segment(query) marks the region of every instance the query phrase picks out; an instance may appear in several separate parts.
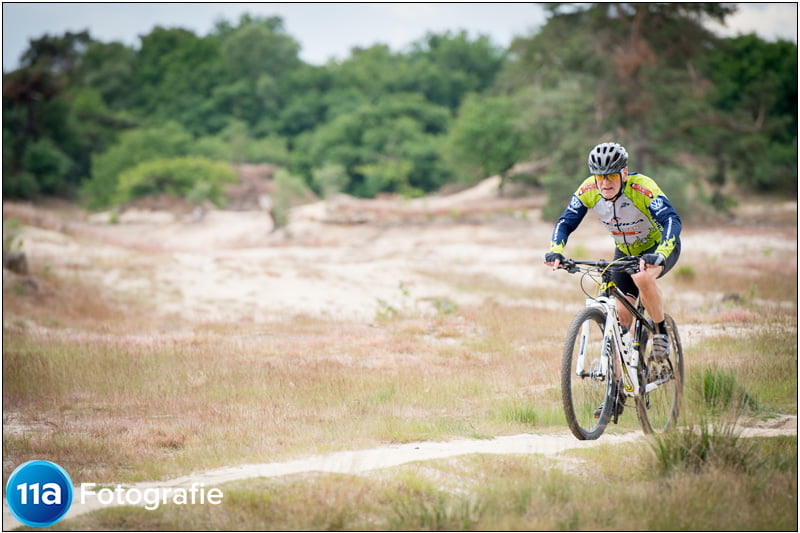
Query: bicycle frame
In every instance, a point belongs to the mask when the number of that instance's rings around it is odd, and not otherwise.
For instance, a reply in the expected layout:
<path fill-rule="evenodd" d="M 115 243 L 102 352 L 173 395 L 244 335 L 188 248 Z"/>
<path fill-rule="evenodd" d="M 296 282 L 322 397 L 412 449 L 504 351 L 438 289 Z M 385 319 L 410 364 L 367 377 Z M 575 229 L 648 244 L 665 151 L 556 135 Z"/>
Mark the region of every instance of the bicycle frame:
<path fill-rule="evenodd" d="M 638 367 L 640 362 L 640 343 L 644 327 L 655 334 L 653 326 L 643 313 L 644 309 L 638 298 L 635 307 L 615 284 L 604 273 L 603 280 L 598 296 L 586 298 L 586 306 L 599 308 L 605 312 L 606 318 L 603 337 L 603 349 L 600 368 L 596 375 L 588 375 L 584 372 L 576 373 L 581 377 L 602 378 L 608 375 L 610 359 L 613 355 L 617 364 L 618 374 L 613 377 L 617 380 L 623 379 L 623 393 L 630 398 L 640 394 Z M 623 348 L 622 336 L 617 306 L 617 300 L 635 317 L 631 330 L 632 342 L 627 354 Z M 586 323 L 583 327 L 577 368 L 583 368 L 585 360 L 586 340 L 588 336 L 590 324 Z M 662 383 L 654 382 L 645 387 L 644 393 L 650 392 Z"/>
<path fill-rule="evenodd" d="M 650 328 L 647 320 L 639 310 L 631 304 L 616 286 L 612 286 L 613 291 L 611 295 L 601 295 L 595 298 L 587 298 L 586 307 L 598 307 L 605 312 L 606 318 L 603 336 L 603 351 L 601 359 L 601 371 L 604 376 L 608 374 L 608 369 L 610 362 L 610 357 L 614 356 L 618 374 L 613 377 L 617 380 L 623 378 L 623 391 L 626 396 L 632 397 L 637 395 L 640 391 L 638 376 L 640 330 L 639 325 Z M 635 318 L 634 326 L 631 331 L 634 341 L 628 348 L 628 353 L 623 348 L 623 344 L 619 318 L 616 303 L 619 299 Z M 585 340 L 589 332 L 583 330 L 581 341 L 581 352 L 579 352 L 579 365 L 583 364 Z M 584 330 L 588 329 L 591 324 L 585 323 Z"/>

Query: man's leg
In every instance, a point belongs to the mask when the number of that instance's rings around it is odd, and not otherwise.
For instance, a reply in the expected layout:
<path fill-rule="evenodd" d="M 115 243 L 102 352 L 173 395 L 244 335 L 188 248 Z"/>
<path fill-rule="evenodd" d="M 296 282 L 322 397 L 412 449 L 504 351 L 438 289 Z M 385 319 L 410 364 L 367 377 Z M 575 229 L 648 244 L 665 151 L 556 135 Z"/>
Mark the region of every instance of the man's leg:
<path fill-rule="evenodd" d="M 640 290 L 640 297 L 655 326 L 655 333 L 652 339 L 653 344 L 651 355 L 657 360 L 662 360 L 669 356 L 670 351 L 668 338 L 664 322 L 665 318 L 662 293 L 656 282 L 656 280 L 663 270 L 662 266 L 645 265 L 643 260 L 640 265 L 640 272 L 631 276 Z"/>
<path fill-rule="evenodd" d="M 657 278 L 664 275 L 674 267 L 680 257 L 681 249 L 681 244 L 678 239 L 671 254 L 661 266 L 646 265 L 643 260 L 640 263 L 640 272 L 632 275 L 631 277 L 639 290 L 640 296 L 647 312 L 653 320 L 655 324 L 662 324 L 665 319 L 663 300 L 662 292 L 656 282 Z M 657 248 L 655 246 L 643 253 L 654 253 Z M 660 333 L 666 333 L 663 329 Z"/>
<path fill-rule="evenodd" d="M 662 266 L 645 265 L 643 259 L 640 263 L 640 272 L 631 276 L 639 290 L 640 297 L 645 308 L 650 316 L 656 324 L 663 322 L 665 318 L 662 293 L 656 281 L 656 280 L 663 270 Z"/>
<path fill-rule="evenodd" d="M 637 298 L 639 294 L 639 290 L 631 275 L 623 272 L 612 272 L 612 279 L 622 293 L 625 294 L 631 304 L 635 307 Z M 621 324 L 630 330 L 631 328 L 633 316 L 618 298 L 616 305 Z M 614 260 L 626 257 L 628 257 L 615 247 Z"/>
<path fill-rule="evenodd" d="M 623 303 L 617 299 L 616 305 L 621 324 L 625 326 L 629 330 L 631 329 L 632 321 L 633 317 L 629 310 L 625 307 Z M 629 295 L 625 295 L 631 304 L 635 307 L 636 303 L 636 299 Z"/>

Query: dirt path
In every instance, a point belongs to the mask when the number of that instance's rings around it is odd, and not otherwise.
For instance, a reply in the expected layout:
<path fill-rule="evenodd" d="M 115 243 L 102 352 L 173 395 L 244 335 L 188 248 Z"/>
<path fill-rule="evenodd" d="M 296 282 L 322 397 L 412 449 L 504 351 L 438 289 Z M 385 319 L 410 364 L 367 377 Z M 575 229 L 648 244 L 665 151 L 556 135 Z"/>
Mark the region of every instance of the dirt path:
<path fill-rule="evenodd" d="M 189 488 L 193 485 L 204 486 L 207 490 L 225 483 L 259 477 L 274 477 L 315 472 L 358 475 L 415 462 L 427 461 L 471 454 L 522 455 L 539 455 L 553 457 L 556 465 L 561 452 L 577 449 L 585 449 L 604 444 L 612 445 L 626 443 L 644 438 L 643 432 L 636 431 L 622 434 L 608 434 L 595 441 L 579 441 L 566 432 L 555 434 L 524 434 L 477 440 L 473 439 L 461 439 L 444 442 L 417 442 L 360 450 L 338 452 L 301 458 L 284 462 L 247 464 L 206 471 L 160 482 L 148 482 L 122 485 L 126 489 L 136 489 L 140 491 L 157 488 Z M 760 427 L 748 427 L 740 429 L 742 437 L 797 436 L 797 416 L 784 416 Z M 92 511 L 109 506 L 100 503 L 96 496 L 86 497 L 83 504 L 80 500 L 80 487 L 75 487 L 73 503 L 65 519 L 71 519 Z M 3 530 L 21 526 L 13 516 L 4 500 L 3 517 Z"/>

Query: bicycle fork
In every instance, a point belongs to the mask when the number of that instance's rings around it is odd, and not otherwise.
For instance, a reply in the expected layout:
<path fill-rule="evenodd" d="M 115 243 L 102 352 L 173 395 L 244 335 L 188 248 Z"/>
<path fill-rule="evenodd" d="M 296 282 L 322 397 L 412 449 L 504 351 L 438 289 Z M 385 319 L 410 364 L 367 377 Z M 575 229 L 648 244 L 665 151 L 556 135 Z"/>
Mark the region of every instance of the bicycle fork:
<path fill-rule="evenodd" d="M 587 320 L 582 326 L 581 337 L 576 370 L 576 374 L 582 377 L 601 378 L 609 375 L 610 358 L 614 355 L 616 364 L 614 380 L 618 382 L 622 379 L 622 393 L 629 397 L 633 397 L 639 394 L 640 386 L 638 379 L 637 367 L 639 362 L 638 351 L 635 346 L 630 346 L 627 353 L 623 354 L 622 349 L 623 345 L 620 328 L 616 327 L 619 322 L 614 297 L 601 299 L 587 299 L 587 305 L 598 307 L 605 311 L 606 319 L 604 326 L 603 345 L 599 368 L 594 368 L 588 373 L 583 371 L 591 325 Z M 614 344 L 619 349 L 613 350 Z"/>

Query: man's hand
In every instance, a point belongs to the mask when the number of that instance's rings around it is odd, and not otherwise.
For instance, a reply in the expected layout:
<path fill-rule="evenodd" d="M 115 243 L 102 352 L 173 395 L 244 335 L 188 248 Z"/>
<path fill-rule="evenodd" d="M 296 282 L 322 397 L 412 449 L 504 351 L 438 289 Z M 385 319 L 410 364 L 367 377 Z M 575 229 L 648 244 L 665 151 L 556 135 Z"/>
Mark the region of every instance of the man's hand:
<path fill-rule="evenodd" d="M 645 254 L 641 257 L 646 265 L 657 266 L 662 266 L 665 261 L 665 256 L 657 252 L 652 254 Z"/>
<path fill-rule="evenodd" d="M 565 258 L 562 254 L 555 252 L 547 252 L 544 257 L 544 261 L 546 265 L 551 267 L 555 270 L 558 269 L 559 265 L 563 262 Z"/>
<path fill-rule="evenodd" d="M 647 275 L 654 279 L 660 275 L 663 269 L 665 258 L 661 253 L 654 253 L 652 254 L 645 254 L 641 256 L 640 267 L 640 273 L 647 272 Z"/>

